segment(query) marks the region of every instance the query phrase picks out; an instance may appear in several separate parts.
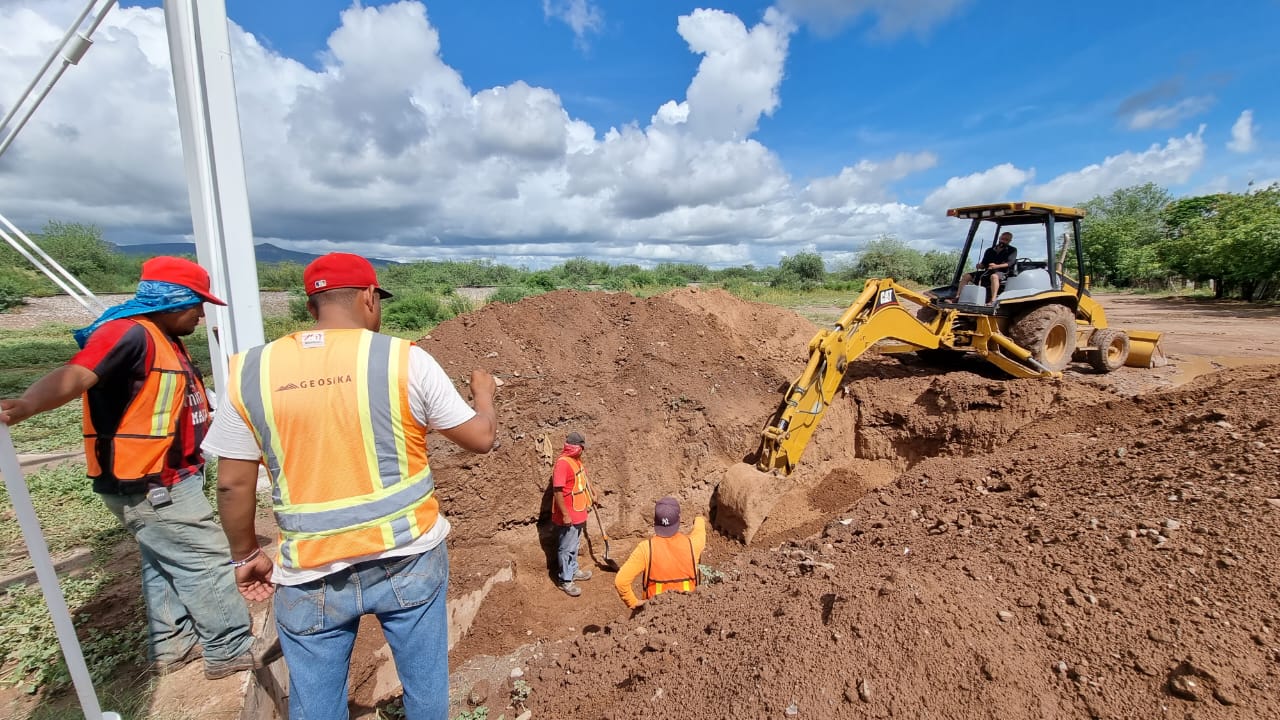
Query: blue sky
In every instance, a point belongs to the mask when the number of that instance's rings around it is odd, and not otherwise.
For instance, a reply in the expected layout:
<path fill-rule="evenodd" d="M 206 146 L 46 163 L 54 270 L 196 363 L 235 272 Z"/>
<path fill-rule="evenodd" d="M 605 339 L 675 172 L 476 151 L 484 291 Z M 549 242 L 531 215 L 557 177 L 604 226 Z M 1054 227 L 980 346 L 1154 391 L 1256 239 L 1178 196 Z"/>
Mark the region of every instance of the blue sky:
<path fill-rule="evenodd" d="M 1074 3 L 1070 6 L 967 0 L 788 0 L 710 4 L 513 0 L 482 11 L 465 2 L 348 3 L 331 0 L 228 0 L 255 230 L 260 239 L 312 252 L 338 248 L 388 257 L 484 258 L 537 268 L 579 255 L 620 262 L 694 261 L 715 265 L 774 264 L 781 255 L 817 250 L 832 264 L 847 260 L 865 243 L 887 232 L 925 249 L 955 244 L 957 232 L 941 215 L 946 205 L 1012 199 L 1073 203 L 1129 185 L 1155 181 L 1178 195 L 1244 188 L 1280 178 L 1277 140 L 1280 2 Z M 59 86 L 0 165 L 0 211 L 36 230 L 46 219 L 96 222 L 116 240 L 179 239 L 190 230 L 171 100 L 159 3 L 125 3 L 105 23 L 88 58 Z M 68 0 L 9 0 L 0 18 L 28 29 L 29 42 L 0 49 L 0 106 L 10 101 L 81 4 Z M 84 182 L 57 182 L 78 160 L 94 169 Z"/>

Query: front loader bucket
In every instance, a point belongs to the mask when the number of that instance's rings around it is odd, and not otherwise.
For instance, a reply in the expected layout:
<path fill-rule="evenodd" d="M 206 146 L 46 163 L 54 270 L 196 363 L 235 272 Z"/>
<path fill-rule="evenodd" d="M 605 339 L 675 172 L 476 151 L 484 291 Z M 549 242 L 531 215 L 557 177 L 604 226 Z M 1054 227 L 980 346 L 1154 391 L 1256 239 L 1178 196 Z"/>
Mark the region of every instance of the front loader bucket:
<path fill-rule="evenodd" d="M 1130 350 L 1125 365 L 1130 367 L 1147 368 L 1161 367 L 1168 364 L 1168 360 L 1159 344 L 1163 333 L 1154 331 L 1130 330 L 1127 333 L 1130 343 Z"/>
<path fill-rule="evenodd" d="M 740 463 L 729 468 L 716 488 L 712 501 L 712 524 L 724 534 L 749 545 L 768 513 L 781 495 L 778 478 L 768 473 L 762 472 L 752 465 Z"/>

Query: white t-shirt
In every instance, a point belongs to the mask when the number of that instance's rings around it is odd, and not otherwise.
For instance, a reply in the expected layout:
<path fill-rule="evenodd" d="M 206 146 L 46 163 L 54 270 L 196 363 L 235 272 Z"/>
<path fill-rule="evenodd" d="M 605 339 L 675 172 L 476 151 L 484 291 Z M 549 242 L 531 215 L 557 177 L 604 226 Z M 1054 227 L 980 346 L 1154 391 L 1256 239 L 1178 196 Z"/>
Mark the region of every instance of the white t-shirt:
<path fill-rule="evenodd" d="M 434 430 L 449 429 L 461 425 L 475 416 L 475 411 L 461 396 L 437 361 L 424 350 L 415 345 L 409 352 L 409 387 L 411 411 L 415 419 Z M 318 568 L 306 569 L 287 569 L 276 563 L 272 577 L 273 583 L 295 585 L 311 581 L 362 562 L 378 559 L 419 554 L 433 548 L 445 539 L 451 527 L 442 511 L 433 527 L 408 545 L 383 552 L 339 561 Z M 260 461 L 261 452 L 252 432 L 238 412 L 229 406 L 217 413 L 201 447 L 207 455 L 233 459 Z"/>

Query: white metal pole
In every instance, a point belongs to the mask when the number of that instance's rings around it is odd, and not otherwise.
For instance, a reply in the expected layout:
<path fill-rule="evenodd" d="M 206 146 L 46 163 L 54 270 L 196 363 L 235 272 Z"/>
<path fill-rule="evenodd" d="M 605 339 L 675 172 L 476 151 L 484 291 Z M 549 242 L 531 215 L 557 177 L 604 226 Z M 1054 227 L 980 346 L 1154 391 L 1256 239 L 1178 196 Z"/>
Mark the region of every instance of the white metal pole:
<path fill-rule="evenodd" d="M 75 631 L 71 615 L 61 591 L 56 572 L 28 490 L 7 424 L 0 422 L 0 469 L 47 605 L 51 615 L 55 630 L 85 717 L 91 719 L 122 720 L 117 713 L 102 711 Z"/>
<path fill-rule="evenodd" d="M 66 32 L 62 39 L 50 54 L 43 65 L 5 115 L 0 121 L 0 132 L 5 128 L 38 82 L 52 64 L 68 41 L 80 26 L 99 0 L 90 0 Z"/>
<path fill-rule="evenodd" d="M 105 19 L 106 15 L 115 5 L 118 0 L 109 0 L 96 16 L 85 32 L 73 34 L 97 0 L 92 0 L 71 28 L 19 100 L 10 110 L 0 124 L 0 129 L 6 127 L 14 116 L 19 106 L 26 100 L 35 84 L 47 71 L 54 57 L 61 53 L 63 57 L 63 63 L 5 137 L 0 142 L 0 156 L 4 153 L 16 138 L 19 133 L 69 67 L 78 64 L 92 44 L 91 36 Z"/>
<path fill-rule="evenodd" d="M 209 270 L 214 292 L 228 302 L 227 308 L 211 306 L 209 340 L 215 385 L 220 392 L 225 384 L 228 356 L 264 342 L 254 247 L 225 4 L 224 0 L 163 0 L 197 252 L 200 263 Z"/>

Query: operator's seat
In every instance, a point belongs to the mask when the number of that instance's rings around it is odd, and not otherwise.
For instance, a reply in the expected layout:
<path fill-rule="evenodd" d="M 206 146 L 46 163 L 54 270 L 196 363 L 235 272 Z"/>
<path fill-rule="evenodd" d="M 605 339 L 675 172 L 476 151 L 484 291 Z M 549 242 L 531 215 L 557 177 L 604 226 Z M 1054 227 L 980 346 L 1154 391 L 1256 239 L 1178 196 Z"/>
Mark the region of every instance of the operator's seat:
<path fill-rule="evenodd" d="M 1015 265 L 1017 272 L 1008 277 L 1002 287 L 999 296 L 1002 300 L 1032 295 L 1052 289 L 1052 283 L 1047 267 L 1047 262 L 1031 260 L 1018 260 Z"/>

